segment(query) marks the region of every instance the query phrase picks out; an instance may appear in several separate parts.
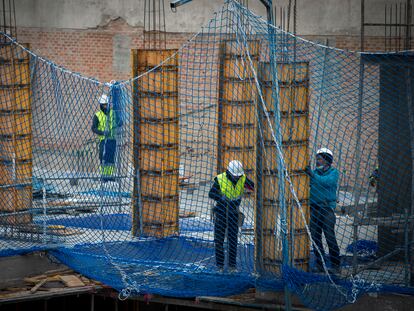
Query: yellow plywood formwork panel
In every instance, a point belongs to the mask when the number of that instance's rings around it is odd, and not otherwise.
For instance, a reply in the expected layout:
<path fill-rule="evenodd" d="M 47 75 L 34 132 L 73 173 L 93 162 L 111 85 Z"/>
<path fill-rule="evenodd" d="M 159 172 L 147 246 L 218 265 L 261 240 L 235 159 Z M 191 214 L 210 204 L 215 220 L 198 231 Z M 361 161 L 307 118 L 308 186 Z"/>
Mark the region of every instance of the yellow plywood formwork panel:
<path fill-rule="evenodd" d="M 13 188 L 0 188 L 0 212 L 15 212 L 15 193 Z"/>
<path fill-rule="evenodd" d="M 0 88 L 0 110 L 5 111 L 3 110 L 8 111 L 13 110 L 16 105 L 15 99 L 14 88 L 10 87 L 6 87 L 8 88 Z"/>
<path fill-rule="evenodd" d="M 140 137 L 139 137 L 141 145 L 167 145 L 178 144 L 179 136 L 179 130 L 178 121 L 155 121 L 145 120 L 140 125 Z"/>
<path fill-rule="evenodd" d="M 263 261 L 264 270 L 272 273 L 280 275 L 282 272 L 282 262 L 279 260 L 267 260 L 269 259 Z M 293 263 L 293 267 L 297 269 L 305 272 L 309 271 L 309 260 L 295 260 Z"/>
<path fill-rule="evenodd" d="M 32 222 L 32 216 L 28 211 L 27 213 L 23 213 L 16 215 L 11 214 L 7 213 L 0 213 L 0 225 L 16 226 L 21 225 L 28 224 Z"/>
<path fill-rule="evenodd" d="M 179 161 L 180 163 L 178 145 L 168 146 L 147 146 L 143 145 L 140 149 L 139 160 L 140 168 L 147 171 L 162 171 L 179 170 Z"/>
<path fill-rule="evenodd" d="M 0 135 L 26 135 L 31 134 L 31 112 L 0 112 Z"/>
<path fill-rule="evenodd" d="M 178 113 L 178 95 L 176 94 L 172 96 L 158 96 L 144 95 L 140 96 L 138 100 L 139 104 L 139 109 L 140 117 L 146 119 L 172 119 L 177 117 Z"/>
<path fill-rule="evenodd" d="M 4 185 L 5 184 L 7 185 L 25 183 L 32 183 L 32 162 L 28 160 L 26 161 L 0 161 L 0 184 Z"/>
<path fill-rule="evenodd" d="M 223 53 L 226 55 L 239 56 L 244 56 L 247 58 L 248 53 L 251 57 L 260 55 L 259 54 L 259 52 L 260 44 L 258 40 L 248 40 L 247 39 L 246 44 L 244 44 L 238 40 L 226 40 L 224 43 Z"/>
<path fill-rule="evenodd" d="M 25 135 L 23 136 L 6 136 L 0 137 L 0 158 L 3 160 L 32 160 L 32 141 L 30 135 Z"/>
<path fill-rule="evenodd" d="M 280 121 L 280 126 L 282 137 L 283 142 L 292 141 L 303 141 L 308 139 L 309 135 L 309 118 L 307 113 L 297 113 L 293 114 L 282 114 Z M 266 141 L 274 141 L 272 133 L 272 129 L 275 136 L 277 127 L 275 123 L 274 113 L 269 113 L 269 118 L 264 118 L 262 123 L 263 127 L 263 139 Z"/>
<path fill-rule="evenodd" d="M 17 50 L 16 51 L 16 46 L 11 44 L 0 44 L 0 60 L 11 60 L 16 58 L 16 54 Z"/>
<path fill-rule="evenodd" d="M 176 54 L 177 50 L 175 48 L 170 50 L 136 50 L 137 54 L 136 65 L 139 67 L 146 67 L 151 68 L 160 65 L 164 67 L 169 66 L 178 66 L 178 54 Z"/>
<path fill-rule="evenodd" d="M 144 235 L 154 237 L 161 238 L 178 235 L 179 231 L 179 229 L 178 224 L 148 224 L 144 224 L 143 229 L 143 233 Z"/>
<path fill-rule="evenodd" d="M 289 171 L 300 171 L 305 170 L 306 166 L 309 165 L 309 141 L 304 141 L 300 142 L 295 142 L 289 143 L 284 146 L 285 152 L 288 156 L 288 162 L 285 164 Z"/>
<path fill-rule="evenodd" d="M 257 90 L 254 81 L 248 80 L 223 80 L 223 99 L 227 101 L 236 101 L 240 102 L 242 101 L 246 101 L 250 102 L 256 100 L 257 94 Z"/>
<path fill-rule="evenodd" d="M 279 180 L 277 172 L 265 172 L 263 176 L 263 195 L 265 199 L 270 200 L 279 200 L 279 193 L 278 184 Z M 309 198 L 309 177 L 306 173 L 302 172 L 295 172 L 290 174 L 290 178 L 299 200 L 305 200 Z M 285 192 L 287 196 L 290 192 L 289 189 L 290 189 L 288 181 L 286 179 L 285 186 Z"/>
<path fill-rule="evenodd" d="M 300 113 L 302 114 L 294 113 L 296 114 L 291 114 L 282 118 L 282 122 L 281 126 L 282 130 L 282 137 L 286 138 L 290 141 L 306 141 L 309 137 L 309 117 L 308 113 Z"/>
<path fill-rule="evenodd" d="M 5 61 L 11 60 L 20 61 L 29 59 L 29 55 L 25 50 L 18 46 L 14 44 L 8 43 L 3 43 L 0 43 L 0 60 L 7 60 Z M 29 44 L 22 44 L 24 47 L 29 48 Z"/>
<path fill-rule="evenodd" d="M 142 208 L 142 218 L 144 223 L 159 224 L 177 224 L 179 215 L 179 204 L 178 197 L 171 197 L 173 198 L 155 199 L 148 199 L 144 198 L 141 200 Z"/>
<path fill-rule="evenodd" d="M 303 230 L 306 228 L 305 224 L 309 225 L 309 220 L 310 214 L 309 205 L 307 201 L 300 202 L 302 208 L 299 208 L 295 201 L 286 202 L 286 212 L 287 210 L 286 219 L 289 230 Z M 262 228 L 265 230 L 275 230 L 279 229 L 281 225 L 280 221 L 281 221 L 282 212 L 278 201 L 273 201 L 265 200 L 263 204 L 262 221 Z"/>
<path fill-rule="evenodd" d="M 178 66 L 179 60 L 177 50 L 133 50 L 131 55 L 133 67 L 133 77 L 143 73 L 134 83 L 134 104 L 137 108 L 134 113 L 134 156 L 134 166 L 140 173 L 139 187 L 134 183 L 133 235 L 142 234 L 157 237 L 163 237 L 178 234 L 178 212 L 179 158 L 178 83 Z M 140 223 L 136 222 L 140 216 Z"/>
<path fill-rule="evenodd" d="M 17 110 L 31 110 L 31 103 L 30 98 L 31 92 L 30 87 L 26 86 L 28 87 L 21 87 L 15 88 L 14 92 L 15 98 L 15 105 L 14 109 Z"/>
<path fill-rule="evenodd" d="M 306 230 L 306 225 L 309 226 L 310 224 L 310 208 L 308 200 L 306 200 L 299 202 L 300 204 L 300 208 L 296 201 L 292 200 L 287 204 L 288 208 L 288 212 L 290 219 L 289 218 L 289 223 L 293 224 L 293 230 Z M 289 225 L 289 230 L 291 229 Z"/>
<path fill-rule="evenodd" d="M 292 259 L 296 260 L 299 259 L 309 259 L 310 253 L 310 247 L 309 242 L 310 240 L 306 231 L 300 230 L 296 230 L 293 235 L 289 234 L 288 237 L 289 249 L 292 253 Z M 277 236 L 277 233 L 269 231 L 266 231 L 263 235 L 263 258 L 271 260 L 282 260 L 283 255 L 282 252 L 282 235 Z"/>
<path fill-rule="evenodd" d="M 24 85 L 28 85 L 30 82 L 30 76 L 29 61 L 19 61 L 17 62 L 12 62 L 0 63 L 0 85 L 5 86 Z"/>
<path fill-rule="evenodd" d="M 256 138 L 256 133 L 254 125 L 228 125 L 222 127 L 222 140 L 223 146 L 228 147 L 235 147 L 242 148 L 251 147 L 255 146 Z"/>
<path fill-rule="evenodd" d="M 141 181 L 140 188 L 142 196 L 157 198 L 167 197 L 174 196 L 178 195 L 178 171 L 166 172 L 161 172 L 141 171 Z"/>
<path fill-rule="evenodd" d="M 224 59 L 224 71 L 223 75 L 225 79 L 232 78 L 242 80 L 250 78 L 254 78 L 257 75 L 258 61 L 257 59 L 252 59 L 252 62 L 248 58 L 232 56 Z"/>
<path fill-rule="evenodd" d="M 24 210 L 32 207 L 32 201 L 33 197 L 32 192 L 32 186 L 28 186 L 24 187 L 16 187 L 15 190 L 15 198 L 16 202 L 15 209 L 16 211 L 20 210 Z"/>
<path fill-rule="evenodd" d="M 0 212 L 14 212 L 28 209 L 32 207 L 32 187 L 30 186 L 21 187 L 21 186 L 11 187 L 0 188 Z"/>
<path fill-rule="evenodd" d="M 288 82 L 295 81 L 299 82 L 307 80 L 309 75 L 309 64 L 306 62 L 290 62 L 288 63 L 279 63 L 277 64 L 278 76 L 278 80 L 282 82 Z"/>
<path fill-rule="evenodd" d="M 286 111 L 301 112 L 309 110 L 308 87 L 308 82 L 301 83 L 295 83 L 284 85 L 279 85 L 279 90 L 281 106 L 284 108 L 280 110 L 283 112 Z"/>
<path fill-rule="evenodd" d="M 309 152 L 308 141 L 303 141 L 301 142 L 284 143 L 282 149 L 285 163 L 285 167 L 290 171 L 299 171 L 304 170 L 309 163 Z M 265 152 L 263 155 L 264 161 L 263 165 L 265 169 L 272 170 L 278 170 L 278 155 L 276 145 L 272 142 L 265 142 Z"/>
<path fill-rule="evenodd" d="M 146 73 L 137 80 L 138 86 L 138 90 L 141 92 L 145 92 L 162 94 L 167 93 L 177 93 L 178 89 L 178 71 L 174 68 L 171 69 L 162 67 L 152 71 Z"/>
<path fill-rule="evenodd" d="M 305 112 L 309 110 L 308 89 L 308 83 L 301 83 L 299 84 L 279 85 L 279 108 L 281 113 L 294 112 Z M 276 109 L 274 107 L 273 92 L 276 91 L 272 89 L 271 85 L 262 85 L 262 95 L 266 105 L 267 111 L 273 111 Z"/>
<path fill-rule="evenodd" d="M 309 74 L 309 66 L 308 62 L 277 62 L 277 77 L 278 81 L 283 83 L 288 82 L 302 82 L 308 80 Z M 273 77 L 271 69 L 269 62 L 260 62 L 260 80 L 262 81 L 269 82 L 273 81 Z"/>
<path fill-rule="evenodd" d="M 222 121 L 224 125 L 233 124 L 241 124 L 250 125 L 255 123 L 256 116 L 254 102 L 250 102 L 223 102 Z"/>
<path fill-rule="evenodd" d="M 7 111 L 30 110 L 31 106 L 30 105 L 30 87 L 4 87 L 0 89 L 0 110 Z"/>

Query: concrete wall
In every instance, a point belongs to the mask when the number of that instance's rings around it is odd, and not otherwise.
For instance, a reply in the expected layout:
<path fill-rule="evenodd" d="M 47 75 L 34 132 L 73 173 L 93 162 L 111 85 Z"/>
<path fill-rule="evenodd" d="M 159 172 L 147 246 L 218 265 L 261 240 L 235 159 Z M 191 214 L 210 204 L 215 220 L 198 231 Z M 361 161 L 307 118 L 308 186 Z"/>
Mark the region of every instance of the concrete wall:
<path fill-rule="evenodd" d="M 106 25 L 111 20 L 122 18 L 131 26 L 144 27 L 144 0 L 103 0 L 99 1 L 89 0 L 75 0 L 71 1 L 63 0 L 16 0 L 16 9 L 18 25 L 24 27 L 58 28 L 85 29 Z M 198 32 L 201 26 L 207 23 L 212 16 L 214 12 L 220 8 L 223 2 L 222 0 L 196 0 L 183 6 L 178 8 L 176 13 L 172 12 L 169 7 L 169 0 L 165 0 L 165 9 L 166 25 L 169 32 Z M 263 5 L 257 0 L 251 7 L 258 15 L 264 15 L 265 11 Z"/>
<path fill-rule="evenodd" d="M 70 29 L 88 29 L 106 25 L 111 20 L 122 18 L 131 26 L 143 27 L 144 21 L 144 0 L 74 0 L 70 1 L 64 0 L 15 0 L 17 25 L 23 27 Z M 297 9 L 298 33 L 302 35 L 359 35 L 360 25 L 361 0 L 297 0 Z M 169 9 L 169 0 L 165 0 L 166 25 L 169 32 L 198 32 L 201 26 L 206 24 L 214 12 L 218 10 L 222 4 L 224 0 L 195 0 L 177 9 L 176 14 Z M 385 4 L 394 3 L 398 0 L 366 0 L 366 20 L 370 22 L 383 22 L 384 18 L 383 11 Z M 249 0 L 249 8 L 257 14 L 265 17 L 266 13 L 263 6 L 259 0 Z M 274 0 L 274 6 L 279 7 L 288 5 L 289 0 Z"/>

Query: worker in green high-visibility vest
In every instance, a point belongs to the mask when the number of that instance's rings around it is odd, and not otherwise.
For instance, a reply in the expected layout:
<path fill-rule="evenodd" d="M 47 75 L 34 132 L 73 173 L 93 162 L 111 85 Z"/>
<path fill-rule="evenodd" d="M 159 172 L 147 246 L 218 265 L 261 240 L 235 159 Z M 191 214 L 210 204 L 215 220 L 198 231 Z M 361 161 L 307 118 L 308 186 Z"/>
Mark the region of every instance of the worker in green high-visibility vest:
<path fill-rule="evenodd" d="M 224 270 L 224 241 L 227 230 L 228 252 L 228 265 L 230 273 L 236 271 L 237 246 L 238 242 L 238 228 L 241 226 L 245 216 L 240 212 L 239 208 L 245 188 L 251 191 L 254 189 L 254 183 L 246 176 L 241 162 L 237 160 L 233 160 L 229 164 L 226 171 L 215 177 L 213 184 L 209 192 L 209 197 L 217 202 L 213 210 L 214 218 L 214 236 L 216 264 L 220 272 Z"/>
<path fill-rule="evenodd" d="M 116 115 L 113 109 L 109 107 L 109 99 L 106 94 L 102 94 L 99 100 L 100 110 L 95 113 L 92 125 L 92 131 L 98 135 L 99 143 L 100 172 L 102 177 L 102 182 L 114 181 L 113 175 L 115 170 L 116 140 L 115 133 L 116 128 L 122 125 L 121 120 L 117 121 Z"/>

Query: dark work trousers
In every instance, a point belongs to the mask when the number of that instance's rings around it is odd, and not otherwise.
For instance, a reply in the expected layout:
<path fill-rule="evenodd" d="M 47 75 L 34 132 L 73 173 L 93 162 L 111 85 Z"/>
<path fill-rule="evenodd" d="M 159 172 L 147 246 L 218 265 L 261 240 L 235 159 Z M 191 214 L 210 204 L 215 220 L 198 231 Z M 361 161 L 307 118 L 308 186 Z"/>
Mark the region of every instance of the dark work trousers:
<path fill-rule="evenodd" d="M 323 232 L 328 245 L 329 251 L 332 267 L 339 267 L 340 263 L 340 254 L 339 249 L 335 235 L 335 229 L 336 217 L 334 211 L 331 207 L 324 207 L 311 204 L 311 210 L 310 229 L 312 238 L 316 246 L 323 255 L 324 253 L 322 241 L 322 232 Z M 322 268 L 322 262 L 321 257 L 317 249 L 316 250 L 314 246 L 314 251 L 316 258 L 316 263 L 319 268 Z"/>
<path fill-rule="evenodd" d="M 99 160 L 100 158 L 101 165 L 113 165 L 115 162 L 116 144 L 116 140 L 114 139 L 103 139 L 99 144 Z"/>
<path fill-rule="evenodd" d="M 224 205 L 218 204 L 214 210 L 215 214 L 214 225 L 214 237 L 215 247 L 216 263 L 219 268 L 222 268 L 224 265 L 224 241 L 227 227 L 227 238 L 229 249 L 228 260 L 229 258 L 229 267 L 234 268 L 236 267 L 237 248 L 238 240 L 238 210 L 234 207 L 230 207 L 228 210 Z"/>
<path fill-rule="evenodd" d="M 99 157 L 101 165 L 100 170 L 102 175 L 102 179 L 104 182 L 109 181 L 114 181 L 113 176 L 115 169 L 115 165 L 116 143 L 116 139 L 105 139 L 100 142 L 99 147 Z"/>

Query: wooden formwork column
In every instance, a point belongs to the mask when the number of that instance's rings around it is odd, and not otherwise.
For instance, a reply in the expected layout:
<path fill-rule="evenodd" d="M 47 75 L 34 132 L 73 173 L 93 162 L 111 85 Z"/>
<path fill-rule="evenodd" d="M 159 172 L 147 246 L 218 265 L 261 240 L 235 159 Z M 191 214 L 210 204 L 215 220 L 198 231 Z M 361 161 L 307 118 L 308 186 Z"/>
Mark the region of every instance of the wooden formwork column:
<path fill-rule="evenodd" d="M 256 240 L 261 242 L 261 251 L 256 253 L 264 270 L 279 273 L 282 265 L 282 235 L 280 231 L 282 212 L 280 208 L 278 186 L 279 181 L 276 143 L 272 134 L 269 121 L 274 132 L 276 128 L 280 126 L 282 141 L 282 148 L 285 164 L 302 208 L 304 219 L 289 189 L 289 183 L 285 185 L 289 255 L 292 266 L 305 271 L 309 268 L 310 251 L 309 238 L 305 229 L 305 223 L 309 223 L 310 212 L 309 205 L 309 179 L 304 171 L 309 162 L 309 138 L 308 63 L 304 62 L 277 63 L 279 95 L 280 124 L 275 124 L 274 92 L 276 88 L 273 84 L 270 63 L 261 62 L 259 71 L 263 97 L 266 104 L 268 119 L 265 112 L 262 119 L 264 148 L 262 164 L 263 168 L 263 207 L 260 219 L 261 223 L 256 227 L 261 229 L 256 231 Z"/>
<path fill-rule="evenodd" d="M 248 41 L 246 46 L 234 40 L 227 40 L 221 43 L 220 52 L 220 70 L 219 93 L 218 118 L 218 156 L 217 169 L 218 173 L 225 171 L 228 165 L 231 160 L 238 160 L 242 162 L 246 174 L 251 180 L 255 181 L 256 173 L 256 134 L 257 126 L 255 110 L 255 102 L 257 95 L 256 84 L 254 78 L 254 72 L 257 71 L 258 60 L 259 42 L 254 40 Z M 251 63 L 246 54 L 250 54 Z"/>
<path fill-rule="evenodd" d="M 32 206 L 32 116 L 30 96 L 30 78 L 29 55 L 21 48 L 8 42 L 1 42 L 0 47 L 0 225 L 20 225 L 30 223 L 33 219 L 28 211 Z"/>
<path fill-rule="evenodd" d="M 178 189 L 179 167 L 179 134 L 178 111 L 178 57 L 177 50 L 134 50 L 132 54 L 133 66 L 133 76 L 145 74 L 134 83 L 133 97 L 134 101 L 134 146 L 133 150 L 135 172 L 133 210 L 133 234 L 149 236 L 162 237 L 178 234 L 179 214 L 179 193 Z M 154 69 L 153 68 L 165 60 L 162 65 Z"/>

